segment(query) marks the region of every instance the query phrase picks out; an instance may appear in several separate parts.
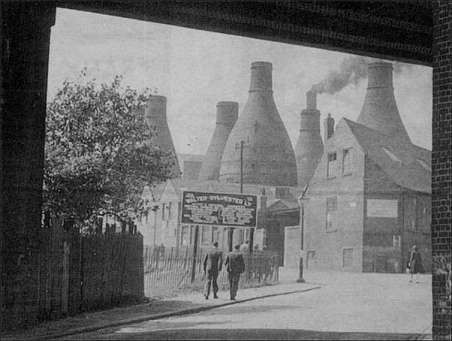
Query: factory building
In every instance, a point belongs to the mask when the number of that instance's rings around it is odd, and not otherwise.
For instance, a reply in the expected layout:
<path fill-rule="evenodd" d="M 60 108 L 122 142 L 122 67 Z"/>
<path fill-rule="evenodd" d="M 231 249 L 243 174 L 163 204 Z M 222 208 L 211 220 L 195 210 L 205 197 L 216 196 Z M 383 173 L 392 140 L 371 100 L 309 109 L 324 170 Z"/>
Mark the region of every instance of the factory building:
<path fill-rule="evenodd" d="M 144 237 L 144 245 L 163 245 L 171 247 L 181 247 L 193 245 L 193 227 L 180 225 L 181 194 L 183 190 L 193 190 L 209 192 L 240 193 L 241 164 L 243 168 L 243 192 L 258 195 L 258 226 L 254 235 L 254 245 L 279 253 L 282 262 L 284 257 L 284 227 L 288 225 L 298 225 L 300 212 L 297 196 L 302 189 L 296 187 L 298 179 L 302 179 L 303 186 L 308 182 L 322 153 L 323 147 L 320 135 L 320 112 L 316 109 L 315 94 L 307 97 L 307 107 L 301 113 L 300 133 L 295 153 L 285 127 L 281 119 L 273 98 L 272 77 L 272 64 L 267 62 L 253 62 L 251 66 L 250 84 L 248 100 L 239 117 L 238 102 L 224 101 L 218 102 L 216 109 L 216 125 L 206 153 L 202 159 L 198 155 L 178 154 L 175 172 L 181 171 L 181 176 L 172 178 L 166 182 L 145 188 L 143 192 L 143 200 L 149 208 L 148 214 L 141 216 L 137 224 Z M 147 109 L 148 124 L 156 129 L 157 137 L 153 142 L 165 150 L 175 151 L 166 119 L 166 99 L 161 96 L 154 96 Z M 215 229 L 208 226 L 201 227 L 200 247 L 210 245 L 213 239 L 218 240 L 223 248 L 227 248 L 227 229 Z M 235 229 L 233 236 L 233 244 L 240 243 L 249 238 L 250 230 Z M 300 166 L 297 173 L 297 161 Z"/>
<path fill-rule="evenodd" d="M 272 78 L 272 65 L 267 62 L 252 62 L 248 101 L 239 115 L 237 102 L 219 101 L 216 107 L 216 126 L 204 157 L 179 153 L 179 161 L 175 161 L 174 177 L 164 183 L 144 188 L 143 197 L 150 210 L 136 222 L 144 236 L 144 244 L 183 247 L 193 245 L 193 227 L 180 225 L 181 195 L 183 190 L 226 193 L 240 193 L 240 182 L 243 175 L 243 193 L 258 195 L 258 225 L 254 238 L 255 245 L 278 253 L 281 257 L 300 254 L 301 246 L 305 252 L 304 262 L 307 269 L 377 272 L 399 272 L 404 270 L 410 247 L 416 243 L 429 265 L 430 241 L 431 152 L 412 144 L 400 116 L 394 95 L 392 69 L 391 63 L 373 63 L 368 65 L 368 86 L 361 112 L 356 122 L 344 118 L 336 125 L 330 114 L 324 119 L 324 142 L 320 134 L 320 112 L 317 108 L 316 92 L 308 91 L 306 97 L 306 108 L 300 112 L 300 133 L 294 150 L 273 99 Z M 175 152 L 166 120 L 166 98 L 154 95 L 147 108 L 146 115 L 150 125 L 158 130 L 155 142 L 164 150 Z M 226 250 L 228 243 L 227 229 L 202 226 L 199 242 L 201 247 L 209 246 L 214 239 Z M 234 229 L 233 244 L 240 243 L 249 238 L 250 230 Z M 295 243 L 285 246 L 284 230 L 298 238 L 302 233 L 301 224 L 303 228 L 302 246 Z M 290 262 L 295 264 L 299 256 L 293 256 Z M 286 240 L 300 240 L 287 235 Z"/>
<path fill-rule="evenodd" d="M 330 116 L 325 119 L 325 136 L 324 153 L 302 199 L 303 243 L 305 255 L 305 265 L 308 270 L 333 270 L 363 272 L 404 272 L 412 245 L 417 245 L 423 257 L 426 270 L 430 271 L 431 260 L 430 229 L 431 193 L 431 152 L 412 144 L 400 117 L 394 96 L 392 77 L 392 63 L 371 63 L 368 68 L 368 86 L 361 112 L 356 123 L 343 117 L 334 128 L 334 121 Z"/>

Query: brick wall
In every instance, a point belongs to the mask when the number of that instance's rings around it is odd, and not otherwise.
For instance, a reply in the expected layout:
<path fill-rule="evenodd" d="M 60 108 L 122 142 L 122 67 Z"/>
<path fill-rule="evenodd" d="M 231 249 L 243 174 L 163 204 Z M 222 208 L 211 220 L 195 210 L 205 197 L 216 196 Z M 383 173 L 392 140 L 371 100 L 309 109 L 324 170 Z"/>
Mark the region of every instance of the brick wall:
<path fill-rule="evenodd" d="M 452 133 L 451 129 L 452 121 L 451 113 L 452 108 L 452 4 L 449 0 L 438 0 L 434 1 L 433 46 L 433 107 L 432 130 L 433 137 L 432 164 L 432 246 L 434 267 L 432 288 L 433 292 L 433 339 L 451 339 L 451 304 L 450 287 L 447 291 L 447 266 L 450 270 L 451 254 L 451 201 L 452 197 L 451 178 L 451 145 Z"/>
<path fill-rule="evenodd" d="M 306 195 L 304 223 L 304 249 L 306 253 L 305 263 L 307 270 L 329 270 L 362 272 L 363 239 L 364 171 L 365 157 L 355 139 L 343 121 L 339 121 L 333 136 L 325 142 L 324 153 L 315 172 Z M 351 174 L 343 175 L 340 170 L 343 150 L 351 148 L 351 154 L 352 167 Z M 332 177 L 327 178 L 327 154 L 331 152 L 336 152 L 339 171 Z M 326 217 L 327 198 L 337 198 L 337 209 L 331 213 L 332 225 L 327 231 Z M 344 267 L 344 251 L 348 249 L 352 249 L 352 264 Z"/>

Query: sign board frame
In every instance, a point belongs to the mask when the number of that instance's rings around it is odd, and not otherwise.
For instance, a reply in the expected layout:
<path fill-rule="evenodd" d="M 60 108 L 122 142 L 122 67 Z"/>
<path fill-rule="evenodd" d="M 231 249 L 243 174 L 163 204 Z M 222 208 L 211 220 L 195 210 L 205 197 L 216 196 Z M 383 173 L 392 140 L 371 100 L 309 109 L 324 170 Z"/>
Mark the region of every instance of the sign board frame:
<path fill-rule="evenodd" d="M 211 192 L 189 191 L 182 191 L 181 204 L 180 223 L 186 225 L 207 225 L 219 227 L 228 227 L 249 229 L 248 228 L 257 228 L 257 195 L 242 193 L 225 193 Z M 199 215 L 203 210 L 207 213 L 197 219 L 193 218 L 192 208 L 188 207 L 190 200 L 195 200 L 195 203 L 200 203 L 198 213 Z M 231 217 L 240 220 L 249 220 L 242 223 L 238 223 L 231 221 Z"/>

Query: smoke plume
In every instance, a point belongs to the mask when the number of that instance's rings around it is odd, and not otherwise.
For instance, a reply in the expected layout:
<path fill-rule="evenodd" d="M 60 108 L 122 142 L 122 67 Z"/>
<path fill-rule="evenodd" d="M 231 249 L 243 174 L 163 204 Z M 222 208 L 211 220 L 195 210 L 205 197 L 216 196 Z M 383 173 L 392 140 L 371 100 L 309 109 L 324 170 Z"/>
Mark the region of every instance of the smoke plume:
<path fill-rule="evenodd" d="M 368 63 L 376 61 L 374 58 L 358 56 L 350 56 L 343 60 L 338 70 L 334 70 L 329 72 L 324 80 L 312 86 L 311 91 L 319 94 L 324 93 L 333 94 L 338 92 L 350 84 L 356 85 L 363 79 L 367 78 L 367 67 Z M 409 64 L 393 63 L 394 73 L 400 73 L 405 68 L 409 67 Z"/>

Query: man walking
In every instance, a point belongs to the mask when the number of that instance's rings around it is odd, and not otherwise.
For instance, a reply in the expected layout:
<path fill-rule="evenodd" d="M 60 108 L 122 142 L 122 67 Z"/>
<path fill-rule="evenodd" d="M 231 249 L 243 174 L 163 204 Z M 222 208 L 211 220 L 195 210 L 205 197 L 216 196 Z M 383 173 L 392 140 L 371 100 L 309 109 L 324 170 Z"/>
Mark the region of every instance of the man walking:
<path fill-rule="evenodd" d="M 205 290 L 204 293 L 205 299 L 209 299 L 210 289 L 211 285 L 213 289 L 213 295 L 214 299 L 218 298 L 217 294 L 218 290 L 217 278 L 220 270 L 221 272 L 222 264 L 223 260 L 222 253 L 218 248 L 218 242 L 215 241 L 213 244 L 213 248 L 207 253 L 204 259 L 203 266 L 204 273 L 206 276 Z"/>
<path fill-rule="evenodd" d="M 237 293 L 240 276 L 245 270 L 245 265 L 243 256 L 239 250 L 241 245 L 236 245 L 234 248 L 235 250 L 227 255 L 225 262 L 226 269 L 228 273 L 229 284 L 230 288 L 230 299 L 235 300 Z"/>
<path fill-rule="evenodd" d="M 409 282 L 413 282 L 413 275 L 417 276 L 416 277 L 416 283 L 419 283 L 419 274 L 424 272 L 424 268 L 422 262 L 421 255 L 416 245 L 413 245 L 412 248 L 410 255 L 409 266 L 410 274 L 410 278 Z"/>

